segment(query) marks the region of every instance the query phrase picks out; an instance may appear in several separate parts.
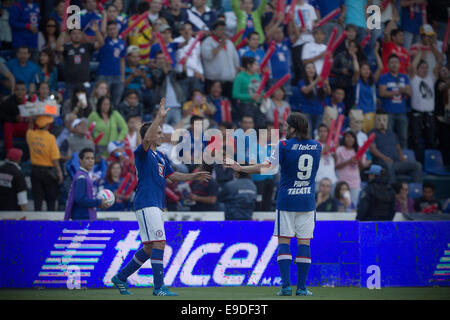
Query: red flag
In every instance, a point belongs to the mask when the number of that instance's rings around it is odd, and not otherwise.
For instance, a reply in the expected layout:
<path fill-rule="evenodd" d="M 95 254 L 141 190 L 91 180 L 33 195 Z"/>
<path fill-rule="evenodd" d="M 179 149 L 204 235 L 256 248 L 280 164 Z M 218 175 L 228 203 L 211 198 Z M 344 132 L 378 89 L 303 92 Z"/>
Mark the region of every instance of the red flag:
<path fill-rule="evenodd" d="M 123 40 L 131 31 L 133 31 L 138 24 L 142 21 L 147 18 L 148 14 L 148 12 L 145 12 L 140 15 L 136 17 L 138 18 L 128 27 L 125 30 L 120 33 L 120 36 Z"/>
<path fill-rule="evenodd" d="M 117 190 L 117 194 L 121 195 L 125 189 L 126 185 L 127 185 L 131 178 L 131 173 L 128 172 L 127 174 L 122 181 Z"/>
<path fill-rule="evenodd" d="M 67 10 L 70 5 L 70 0 L 65 0 L 64 5 L 64 11 L 62 20 L 61 25 L 61 32 L 64 33 L 67 29 L 67 22 L 68 14 Z"/>
<path fill-rule="evenodd" d="M 268 80 L 269 76 L 269 72 L 267 71 L 265 71 L 263 76 L 262 81 L 261 81 L 257 91 L 256 93 L 259 97 L 262 92 Z"/>
<path fill-rule="evenodd" d="M 338 8 L 332 11 L 322 19 L 315 24 L 315 27 L 319 27 L 322 26 L 339 14 L 342 11 L 340 10 L 342 9 Z"/>
<path fill-rule="evenodd" d="M 158 31 L 156 34 L 155 32 L 155 37 L 156 37 L 160 45 L 162 51 L 167 61 L 171 64 L 173 63 L 173 61 L 168 51 L 163 39 L 162 38 L 161 34 Z"/>
<path fill-rule="evenodd" d="M 232 37 L 231 40 L 234 43 L 235 42 L 244 34 L 245 30 L 246 29 L 242 29 Z"/>
<path fill-rule="evenodd" d="M 375 133 L 372 133 L 368 138 L 368 139 L 358 150 L 355 155 L 355 159 L 357 160 L 361 159 L 368 149 L 371 143 L 375 140 L 376 136 Z"/>
<path fill-rule="evenodd" d="M 279 112 L 277 108 L 275 108 L 274 111 L 274 129 L 279 129 Z"/>
<path fill-rule="evenodd" d="M 236 45 L 236 50 L 238 50 L 243 47 L 247 44 L 248 40 L 247 38 L 244 38 L 240 43 Z"/>
<path fill-rule="evenodd" d="M 279 87 L 283 86 L 285 82 L 286 82 L 290 79 L 291 75 L 289 74 L 287 74 L 284 76 L 277 82 L 264 94 L 263 99 L 265 99 L 271 96 Z"/>
<path fill-rule="evenodd" d="M 180 60 L 180 64 L 183 65 L 185 64 L 188 58 L 192 53 L 192 52 L 197 44 L 201 39 L 203 35 L 203 32 L 201 31 L 200 30 L 197 34 L 197 35 L 186 53 L 182 59 Z"/>
<path fill-rule="evenodd" d="M 306 23 L 305 23 L 303 15 L 301 10 L 299 10 L 301 9 L 297 10 L 298 15 L 300 20 L 301 28 L 306 28 Z"/>
<path fill-rule="evenodd" d="M 100 140 L 101 140 L 104 135 L 104 132 L 100 132 L 98 136 L 94 139 L 94 144 L 97 145 Z"/>
<path fill-rule="evenodd" d="M 260 69 L 262 71 L 264 69 L 272 55 L 273 55 L 274 51 L 275 51 L 276 45 L 274 41 L 272 41 L 267 51 L 265 56 L 263 58 L 261 62 Z"/>

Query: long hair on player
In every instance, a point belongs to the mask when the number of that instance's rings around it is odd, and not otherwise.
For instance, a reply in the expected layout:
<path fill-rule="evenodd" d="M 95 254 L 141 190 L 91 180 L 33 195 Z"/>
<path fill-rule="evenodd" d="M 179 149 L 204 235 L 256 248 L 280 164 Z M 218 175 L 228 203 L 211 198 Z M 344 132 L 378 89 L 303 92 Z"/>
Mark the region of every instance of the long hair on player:
<path fill-rule="evenodd" d="M 306 140 L 311 139 L 310 135 L 309 134 L 309 125 L 307 117 L 303 114 L 299 112 L 293 112 L 287 117 L 286 122 L 288 125 L 287 133 L 286 138 L 289 139 L 296 137 L 300 140 Z M 292 131 L 289 129 L 291 128 L 295 129 Z"/>

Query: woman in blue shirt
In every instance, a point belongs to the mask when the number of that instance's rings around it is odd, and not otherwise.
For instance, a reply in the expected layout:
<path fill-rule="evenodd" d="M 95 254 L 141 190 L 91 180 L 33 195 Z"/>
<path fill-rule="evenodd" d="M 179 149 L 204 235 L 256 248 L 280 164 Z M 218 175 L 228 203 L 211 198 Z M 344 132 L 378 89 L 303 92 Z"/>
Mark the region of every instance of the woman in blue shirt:
<path fill-rule="evenodd" d="M 299 81 L 298 86 L 300 93 L 300 111 L 306 114 L 311 127 L 311 136 L 314 136 L 314 131 L 318 128 L 322 121 L 322 116 L 324 108 L 322 102 L 325 96 L 331 94 L 331 89 L 328 82 L 328 79 L 325 80 L 321 89 L 317 84 L 323 79 L 319 76 L 318 76 L 313 62 L 305 64 L 305 78 Z"/>
<path fill-rule="evenodd" d="M 378 41 L 375 46 L 374 52 L 377 62 L 377 69 L 375 73 L 372 73 L 370 65 L 368 62 L 362 62 L 360 68 L 360 75 L 355 87 L 355 103 L 356 109 L 362 110 L 364 115 L 363 126 L 363 131 L 367 133 L 374 128 L 374 117 L 377 106 L 377 101 L 376 84 L 380 76 L 383 69 L 383 65 L 382 60 L 378 52 L 379 44 Z"/>

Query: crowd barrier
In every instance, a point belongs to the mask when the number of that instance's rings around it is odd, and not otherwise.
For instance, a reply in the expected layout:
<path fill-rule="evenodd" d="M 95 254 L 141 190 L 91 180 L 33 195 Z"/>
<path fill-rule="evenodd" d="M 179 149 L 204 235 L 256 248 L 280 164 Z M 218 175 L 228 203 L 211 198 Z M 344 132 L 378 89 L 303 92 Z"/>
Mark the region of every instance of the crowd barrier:
<path fill-rule="evenodd" d="M 318 219 L 311 246 L 312 258 L 308 284 L 315 286 L 370 286 L 378 277 L 381 287 L 404 286 L 448 286 L 450 282 L 450 221 L 420 221 L 360 222 L 352 220 L 327 221 Z M 0 287 L 111 287 L 111 277 L 131 259 L 134 253 L 141 245 L 137 222 L 112 220 L 81 221 L 0 220 Z M 278 286 L 281 282 L 276 260 L 277 240 L 273 235 L 274 221 L 166 221 L 167 246 L 164 254 L 165 284 L 176 287 L 191 286 Z M 151 264 L 148 260 L 142 268 L 128 280 L 132 286 L 147 287 L 153 284 Z M 293 283 L 296 283 L 297 270 L 294 262 L 291 271 Z M 296 254 L 297 248 L 294 241 L 291 246 L 292 256 Z"/>

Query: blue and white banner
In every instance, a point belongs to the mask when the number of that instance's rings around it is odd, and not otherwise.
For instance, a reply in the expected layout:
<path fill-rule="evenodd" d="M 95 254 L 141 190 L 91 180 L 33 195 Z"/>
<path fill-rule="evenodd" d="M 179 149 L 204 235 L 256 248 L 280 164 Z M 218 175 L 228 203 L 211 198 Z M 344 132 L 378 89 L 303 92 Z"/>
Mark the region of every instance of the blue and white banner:
<path fill-rule="evenodd" d="M 375 266 L 382 286 L 421 286 L 450 284 L 450 222 L 442 221 L 416 222 L 393 222 L 317 221 L 314 237 L 311 241 L 312 263 L 308 279 L 308 286 L 367 286 Z M 141 244 L 137 222 L 131 221 L 65 221 L 0 221 L 0 287 L 100 287 L 111 286 L 111 279 L 132 257 Z M 272 236 L 274 221 L 225 221 L 219 222 L 205 221 L 199 222 L 183 221 L 179 222 L 165 222 L 167 245 L 164 257 L 165 283 L 170 286 L 277 286 L 281 284 L 276 258 L 277 239 Z M 129 278 L 129 283 L 133 286 L 147 287 L 153 284 L 151 264 L 148 260 L 140 270 Z M 293 261 L 291 272 L 292 283 L 296 284 L 297 268 Z M 298 247 L 293 240 L 290 252 L 294 258 Z"/>

